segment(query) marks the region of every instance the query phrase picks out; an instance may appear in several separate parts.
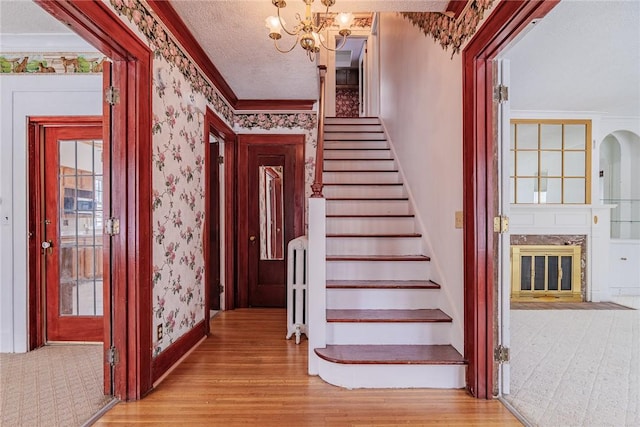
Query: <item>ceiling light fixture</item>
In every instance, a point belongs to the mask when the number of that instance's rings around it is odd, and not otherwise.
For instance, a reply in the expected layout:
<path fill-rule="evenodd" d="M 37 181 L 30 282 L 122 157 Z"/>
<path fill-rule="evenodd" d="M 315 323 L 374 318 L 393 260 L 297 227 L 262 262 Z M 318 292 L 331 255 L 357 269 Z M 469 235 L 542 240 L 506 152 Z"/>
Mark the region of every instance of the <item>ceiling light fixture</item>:
<path fill-rule="evenodd" d="M 329 8 L 335 4 L 336 0 L 321 0 L 321 2 L 326 8 L 323 19 L 321 24 L 314 23 L 311 7 L 315 0 L 303 0 L 306 6 L 304 19 L 296 12 L 297 25 L 291 31 L 287 30 L 285 21 L 280 15 L 280 10 L 286 6 L 285 0 L 272 0 L 273 5 L 277 8 L 277 16 L 270 16 L 265 20 L 266 26 L 269 30 L 269 37 L 274 40 L 274 45 L 277 50 L 282 53 L 287 53 L 292 51 L 299 41 L 302 48 L 306 51 L 308 56 L 311 61 L 315 61 L 315 55 L 319 52 L 321 46 L 326 49 L 332 51 L 338 50 L 344 46 L 347 38 L 351 33 L 350 28 L 354 19 L 353 14 L 349 13 L 340 13 L 336 16 L 335 21 L 339 27 L 339 34 L 343 37 L 340 45 L 335 49 L 329 48 L 324 42 L 324 38 L 320 33 L 325 27 L 328 21 Z M 281 30 L 289 35 L 297 37 L 291 48 L 282 50 L 278 45 L 278 40 L 282 38 Z"/>

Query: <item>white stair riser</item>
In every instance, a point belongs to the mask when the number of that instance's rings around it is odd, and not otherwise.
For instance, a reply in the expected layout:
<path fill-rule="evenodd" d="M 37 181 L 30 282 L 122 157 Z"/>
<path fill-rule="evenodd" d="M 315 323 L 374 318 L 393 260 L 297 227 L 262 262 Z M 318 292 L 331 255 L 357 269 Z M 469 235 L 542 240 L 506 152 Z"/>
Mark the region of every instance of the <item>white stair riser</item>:
<path fill-rule="evenodd" d="M 391 152 L 389 149 L 377 150 L 368 149 L 362 150 L 355 150 L 342 149 L 338 150 L 324 150 L 324 160 L 337 159 L 370 159 L 374 158 L 377 159 L 391 159 Z"/>
<path fill-rule="evenodd" d="M 380 233 L 393 233 L 397 234 L 404 233 L 413 233 L 416 229 L 415 221 L 413 217 L 388 218 L 380 217 L 372 218 L 360 217 L 352 218 L 346 217 L 344 218 L 327 218 L 326 232 L 329 234 L 350 233 L 355 233 L 370 234 L 375 232 Z"/>
<path fill-rule="evenodd" d="M 327 260 L 326 280 L 427 280 L 430 276 L 429 272 L 430 268 L 429 262 L 425 261 L 331 261 Z"/>
<path fill-rule="evenodd" d="M 388 149 L 389 147 L 387 141 L 325 141 L 324 146 L 325 149 L 337 148 L 346 149 Z"/>
<path fill-rule="evenodd" d="M 324 161 L 324 171 L 349 170 L 396 170 L 394 160 L 336 160 L 328 159 Z"/>
<path fill-rule="evenodd" d="M 327 289 L 327 309 L 425 309 L 438 308 L 439 298 L 439 290 L 435 289 Z"/>
<path fill-rule="evenodd" d="M 350 215 L 365 214 L 378 215 L 409 214 L 409 204 L 407 200 L 351 200 L 347 201 L 339 200 L 327 200 L 326 207 L 328 215 Z"/>
<path fill-rule="evenodd" d="M 325 132 L 324 137 L 325 141 L 350 141 L 357 140 L 355 141 L 368 140 L 386 140 L 386 136 L 384 133 L 378 132 L 350 133 L 352 132 Z"/>
<path fill-rule="evenodd" d="M 399 172 L 395 171 L 381 172 L 354 172 L 350 171 L 346 172 L 325 172 L 323 174 L 323 180 L 325 184 L 336 183 L 400 183 L 400 177 Z"/>
<path fill-rule="evenodd" d="M 465 388 L 465 365 L 377 365 L 365 364 L 361 365 L 332 363 L 319 358 L 318 369 L 319 376 L 325 381 L 331 384 L 349 389 L 360 388 L 435 388 L 448 389 Z"/>
<path fill-rule="evenodd" d="M 328 256 L 335 255 L 418 255 L 422 254 L 422 245 L 421 238 L 417 237 L 392 237 L 382 238 L 372 237 L 368 238 L 358 237 L 327 237 L 326 246 L 326 252 Z"/>
<path fill-rule="evenodd" d="M 332 132 L 383 132 L 383 127 L 379 124 L 325 124 L 324 131 L 325 129 L 325 133 Z"/>
<path fill-rule="evenodd" d="M 360 125 L 373 124 L 380 124 L 379 119 L 375 117 L 359 118 L 337 118 L 325 118 L 325 125 L 330 125 L 339 124 L 337 125 L 346 124 L 356 124 Z"/>
<path fill-rule="evenodd" d="M 357 322 L 346 323 L 338 322 L 327 322 L 327 344 L 340 345 L 444 345 L 450 343 L 451 323 L 440 322 L 436 323 L 379 323 Z"/>
<path fill-rule="evenodd" d="M 324 185 L 323 192 L 325 198 L 347 198 L 351 197 L 356 198 L 395 198 L 406 197 L 406 193 L 403 185 L 382 185 L 378 186 L 374 185 Z"/>

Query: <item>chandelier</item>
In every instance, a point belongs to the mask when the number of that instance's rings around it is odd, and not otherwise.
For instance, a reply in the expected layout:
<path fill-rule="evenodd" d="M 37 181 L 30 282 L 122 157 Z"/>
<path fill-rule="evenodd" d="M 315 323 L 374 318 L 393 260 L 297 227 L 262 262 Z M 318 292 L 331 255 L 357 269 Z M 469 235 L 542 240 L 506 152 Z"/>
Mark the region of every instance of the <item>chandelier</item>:
<path fill-rule="evenodd" d="M 329 48 L 324 42 L 324 38 L 320 33 L 326 27 L 328 22 L 329 8 L 334 5 L 336 0 L 321 0 L 321 2 L 326 8 L 321 24 L 314 23 L 311 7 L 315 0 L 303 0 L 306 5 L 304 19 L 299 13 L 295 13 L 298 23 L 291 32 L 285 27 L 286 23 L 280 15 L 280 10 L 286 6 L 285 0 L 272 0 L 273 5 L 277 8 L 277 16 L 270 16 L 265 20 L 266 26 L 269 30 L 269 37 L 274 40 L 274 45 L 277 50 L 282 53 L 287 53 L 292 51 L 299 42 L 301 47 L 305 50 L 311 62 L 315 60 L 315 55 L 320 51 L 320 47 L 330 51 L 338 50 L 344 46 L 347 38 L 351 33 L 350 29 L 354 18 L 352 13 L 340 13 L 336 16 L 335 21 L 339 27 L 339 34 L 343 37 L 340 45 L 335 49 Z M 278 42 L 282 37 L 281 30 L 289 35 L 297 37 L 295 41 L 291 47 L 287 49 L 282 49 L 278 46 Z"/>

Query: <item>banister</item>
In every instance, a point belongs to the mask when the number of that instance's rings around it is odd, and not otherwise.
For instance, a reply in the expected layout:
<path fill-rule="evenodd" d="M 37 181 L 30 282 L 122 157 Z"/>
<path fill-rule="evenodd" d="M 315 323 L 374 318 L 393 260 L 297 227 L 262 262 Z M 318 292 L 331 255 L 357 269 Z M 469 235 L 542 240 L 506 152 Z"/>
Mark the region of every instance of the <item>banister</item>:
<path fill-rule="evenodd" d="M 323 191 L 323 160 L 324 138 L 325 105 L 325 87 L 326 65 L 319 65 L 318 67 L 320 83 L 319 94 L 318 120 L 317 143 L 315 167 L 315 175 L 314 182 L 311 187 L 313 193 L 310 197 L 314 198 L 323 198 L 322 189 Z"/>

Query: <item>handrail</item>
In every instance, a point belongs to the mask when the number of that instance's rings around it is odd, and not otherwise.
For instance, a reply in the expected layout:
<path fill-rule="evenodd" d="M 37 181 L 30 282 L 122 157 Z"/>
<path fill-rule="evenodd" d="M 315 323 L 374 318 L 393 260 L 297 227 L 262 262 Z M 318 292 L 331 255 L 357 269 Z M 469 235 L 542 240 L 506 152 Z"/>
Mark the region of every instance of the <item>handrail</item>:
<path fill-rule="evenodd" d="M 325 108 L 325 78 L 327 69 L 325 65 L 319 65 L 318 67 L 320 82 L 319 97 L 318 120 L 317 145 L 315 167 L 315 175 L 314 182 L 311 187 L 313 193 L 310 197 L 314 198 L 323 198 L 322 189 L 323 191 L 323 168 L 324 132 Z"/>

